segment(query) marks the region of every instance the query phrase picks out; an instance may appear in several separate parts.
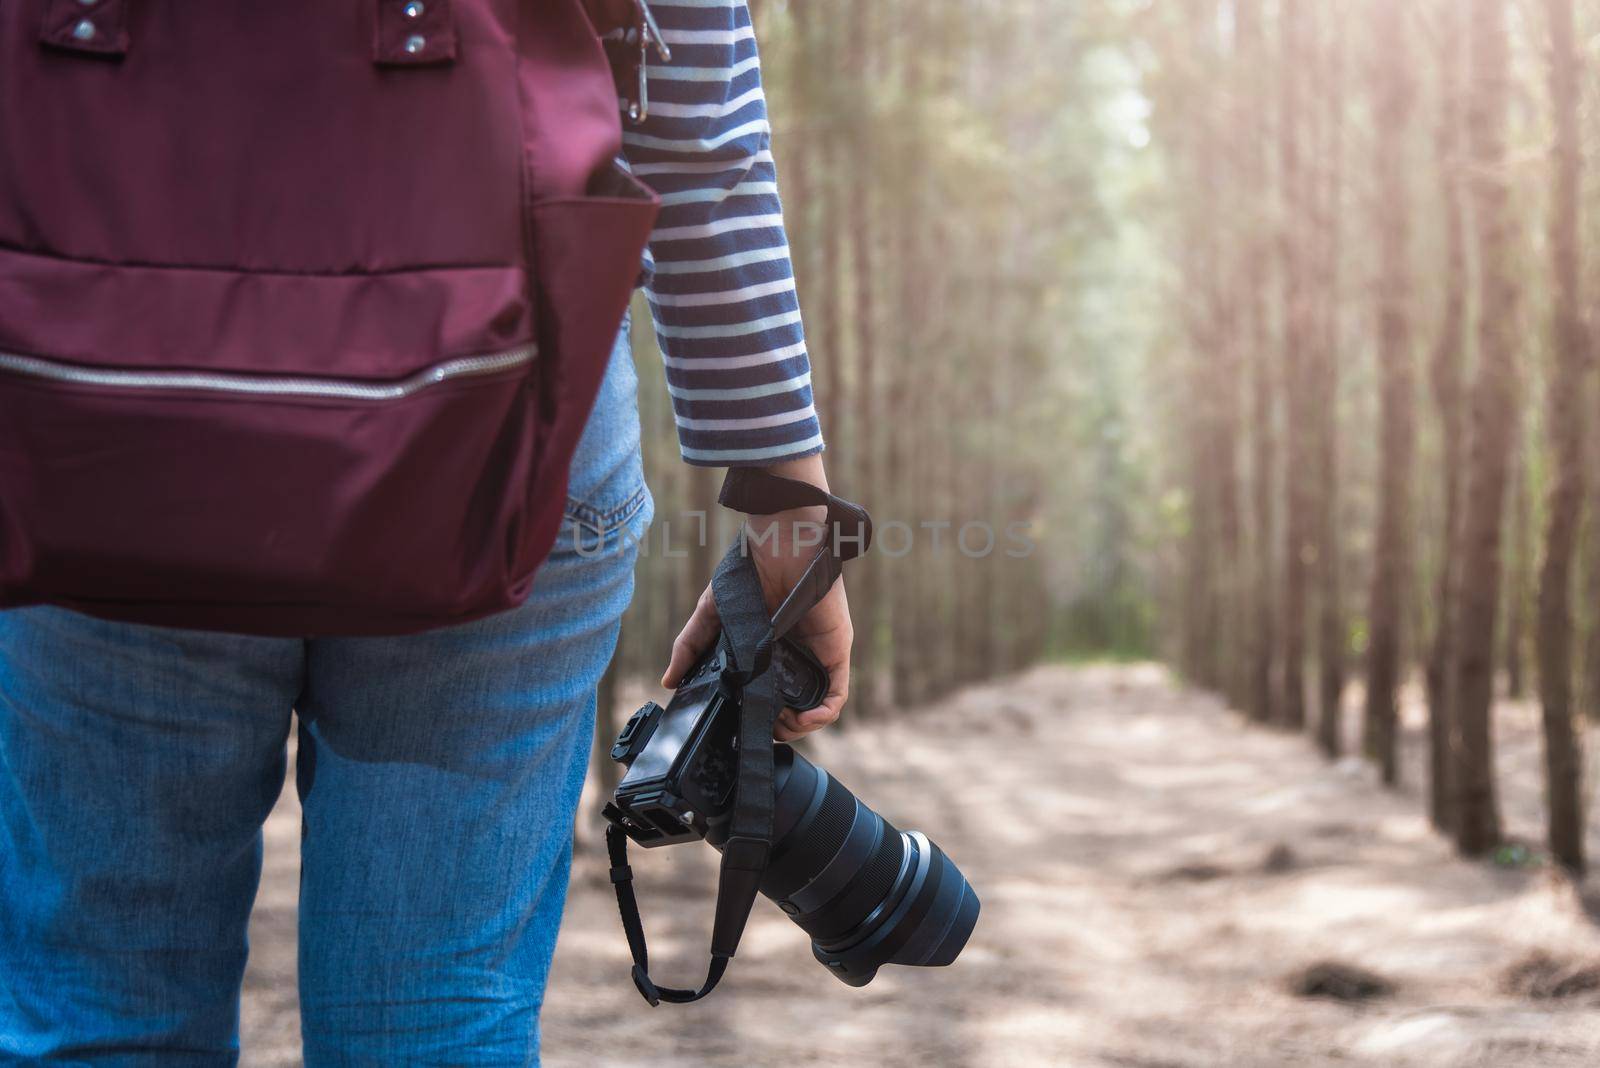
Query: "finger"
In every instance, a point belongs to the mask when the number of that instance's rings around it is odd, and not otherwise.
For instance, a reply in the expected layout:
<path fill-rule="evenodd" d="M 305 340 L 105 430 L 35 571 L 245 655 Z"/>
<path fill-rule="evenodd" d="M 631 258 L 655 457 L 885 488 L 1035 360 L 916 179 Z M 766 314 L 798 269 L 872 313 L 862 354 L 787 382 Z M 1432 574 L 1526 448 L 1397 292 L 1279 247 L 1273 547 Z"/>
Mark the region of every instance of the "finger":
<path fill-rule="evenodd" d="M 830 668 L 829 689 L 821 705 L 797 715 L 797 727 L 807 732 L 816 730 L 836 722 L 841 716 L 848 697 L 850 677 L 849 663 L 847 659 L 841 663 Z"/>
<path fill-rule="evenodd" d="M 801 713 L 786 709 L 778 721 L 778 727 L 796 737 L 816 732 L 836 722 L 841 711 L 827 705 L 821 705 Z M 789 738 L 779 737 L 780 742 Z M 775 730 L 775 737 L 779 736 Z"/>
<path fill-rule="evenodd" d="M 774 728 L 774 738 L 779 741 L 790 741 L 800 737 L 809 732 L 802 727 L 799 721 L 797 712 L 789 708 L 783 708 L 780 713 Z"/>
<path fill-rule="evenodd" d="M 667 688 L 675 688 L 715 641 L 720 629 L 720 621 L 711 591 L 708 587 L 700 598 L 691 616 L 673 643 L 669 664 L 660 683 Z"/>
<path fill-rule="evenodd" d="M 819 730 L 836 722 L 841 714 L 841 709 L 825 704 L 798 714 L 795 721 L 796 729 L 803 733 L 809 733 Z"/>
<path fill-rule="evenodd" d="M 829 681 L 830 687 L 822 703 L 811 709 L 800 712 L 785 707 L 780 714 L 775 731 L 775 738 L 781 742 L 817 731 L 838 721 L 848 696 L 849 680 L 849 664 L 846 660 L 830 669 Z"/>

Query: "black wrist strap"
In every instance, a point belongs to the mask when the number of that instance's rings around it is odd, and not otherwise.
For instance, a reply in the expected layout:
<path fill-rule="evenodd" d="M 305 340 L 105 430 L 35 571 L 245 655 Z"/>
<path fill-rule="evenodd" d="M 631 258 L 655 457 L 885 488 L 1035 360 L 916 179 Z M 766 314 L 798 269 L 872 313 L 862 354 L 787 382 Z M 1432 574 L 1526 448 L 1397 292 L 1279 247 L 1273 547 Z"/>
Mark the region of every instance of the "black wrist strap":
<path fill-rule="evenodd" d="M 752 678 L 767 670 L 773 644 L 787 633 L 825 596 L 842 572 L 843 563 L 864 553 L 871 543 L 872 521 L 864 508 L 810 484 L 778 476 L 757 468 L 733 468 L 728 471 L 718 501 L 727 508 L 752 515 L 769 515 L 804 507 L 820 506 L 828 509 L 820 534 L 821 542 L 818 552 L 779 608 L 766 623 L 765 631 L 752 648 L 746 670 Z M 724 566 L 736 550 L 748 563 L 749 547 L 741 534 L 724 559 Z M 759 595 L 756 599 L 765 620 L 765 606 Z M 724 599 L 718 594 L 719 615 Z"/>
<path fill-rule="evenodd" d="M 717 985 L 735 953 L 770 858 L 773 831 L 775 774 L 773 732 L 782 707 L 769 668 L 772 645 L 825 596 L 842 571 L 843 562 L 867 551 L 872 527 L 865 509 L 808 484 L 775 476 L 758 469 L 730 469 L 718 501 L 746 514 L 768 515 L 806 506 L 823 505 L 829 510 L 818 553 L 776 613 L 770 617 L 743 529 L 718 564 L 711 583 L 732 665 L 724 675 L 727 682 L 742 689 L 736 787 L 728 837 L 723 846 L 708 973 L 699 990 L 659 987 L 649 978 L 647 946 L 627 858 L 627 834 L 614 824 L 606 829 L 610 874 L 633 961 L 633 981 L 649 1004 L 692 1002 L 706 996 Z"/>
<path fill-rule="evenodd" d="M 706 978 L 698 991 L 656 986 L 648 975 L 648 950 L 632 881 L 631 867 L 627 864 L 627 836 L 620 826 L 613 824 L 607 827 L 606 838 L 610 867 L 610 877 L 614 886 L 624 929 L 634 963 L 632 974 L 635 985 L 649 1004 L 655 1007 L 663 1001 L 682 1004 L 697 1001 L 710 993 L 721 979 L 730 957 L 713 954 Z"/>

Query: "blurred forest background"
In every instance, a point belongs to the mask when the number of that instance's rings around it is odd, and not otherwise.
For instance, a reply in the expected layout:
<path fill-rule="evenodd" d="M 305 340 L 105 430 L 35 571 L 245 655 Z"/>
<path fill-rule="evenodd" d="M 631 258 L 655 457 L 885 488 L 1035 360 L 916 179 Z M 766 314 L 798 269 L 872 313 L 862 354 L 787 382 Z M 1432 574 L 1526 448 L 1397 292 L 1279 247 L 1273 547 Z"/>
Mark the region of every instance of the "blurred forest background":
<path fill-rule="evenodd" d="M 1582 717 L 1600 715 L 1600 432 L 1585 432 L 1600 410 L 1588 316 L 1597 287 L 1600 2 L 1576 0 L 756 0 L 776 145 L 833 481 L 879 514 L 920 528 L 915 552 L 874 556 L 856 571 L 850 593 L 860 635 L 851 716 L 862 721 L 1047 657 L 1160 658 L 1255 721 L 1306 732 L 1332 758 L 1345 748 L 1341 714 L 1360 720 L 1358 748 L 1394 783 L 1407 684 L 1425 691 L 1430 816 L 1471 855 L 1501 845 L 1491 747 L 1494 696 L 1536 696 L 1544 708 L 1551 845 L 1569 868 L 1583 867 Z M 615 675 L 653 677 L 729 530 L 697 549 L 686 513 L 714 513 L 715 475 L 677 462 L 669 410 L 647 327 L 637 331 L 658 519 L 691 562 L 656 551 L 644 562 Z M 1007 555 L 1006 530 L 1025 531 L 1034 553 Z M 920 524 L 948 522 L 937 550 Z"/>
<path fill-rule="evenodd" d="M 648 476 L 658 507 L 616 662 L 602 689 L 597 750 L 543 1022 L 546 1064 L 620 1067 L 875 1064 L 884 1068 L 1408 1066 L 1590 1068 L 1600 1063 L 1600 875 L 1578 876 L 1600 843 L 1589 812 L 1600 737 L 1600 401 L 1590 314 L 1600 282 L 1600 0 L 752 0 L 832 482 L 897 529 L 847 573 L 857 633 L 851 701 L 840 726 L 805 741 L 808 753 L 900 826 L 924 828 L 962 866 L 984 903 L 978 930 L 953 969 L 888 969 L 866 990 L 845 989 L 815 966 L 803 933 L 772 907 L 758 907 L 732 975 L 703 1006 L 641 1019 L 599 833 L 598 806 L 616 780 L 605 753 L 621 719 L 648 696 L 734 522 L 714 505 L 719 473 L 682 465 L 646 308 L 634 314 Z M 254 921 L 244 1023 L 257 1065 L 297 1064 L 293 977 L 299 816 L 289 788 L 269 823 L 267 873 Z M 658 979 L 697 980 L 710 920 L 715 854 L 684 847 L 636 860 Z"/>

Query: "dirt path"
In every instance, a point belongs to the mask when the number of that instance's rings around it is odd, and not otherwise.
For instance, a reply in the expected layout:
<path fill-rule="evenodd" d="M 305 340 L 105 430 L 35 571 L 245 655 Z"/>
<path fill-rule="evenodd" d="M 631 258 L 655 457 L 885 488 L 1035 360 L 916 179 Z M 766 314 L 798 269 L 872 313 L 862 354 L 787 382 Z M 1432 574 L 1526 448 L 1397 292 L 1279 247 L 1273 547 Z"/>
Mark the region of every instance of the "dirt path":
<path fill-rule="evenodd" d="M 968 691 L 914 716 L 816 740 L 811 754 L 902 826 L 926 829 L 962 866 L 984 900 L 974 940 L 953 970 L 887 969 L 864 991 L 844 988 L 812 961 L 804 936 L 773 908 L 760 908 L 724 988 L 699 1007 L 647 1009 L 630 986 L 626 952 L 599 849 L 580 854 L 544 1018 L 546 1063 L 552 1066 L 793 1066 L 1119 1066 L 1123 1068 L 1276 1068 L 1287 1065 L 1576 1067 L 1600 1064 L 1600 991 L 1541 999 L 1507 989 L 1507 972 L 1539 950 L 1561 967 L 1600 961 L 1600 928 L 1586 916 L 1580 893 L 1545 871 L 1460 863 L 1427 830 L 1415 789 L 1385 795 L 1358 762 L 1327 766 L 1300 739 L 1243 727 L 1208 699 L 1176 691 L 1158 668 L 1050 668 Z M 292 989 L 295 816 L 291 791 L 269 827 L 268 875 L 258 904 L 246 1006 L 246 1065 L 295 1064 Z M 638 859 L 658 978 L 688 984 L 703 966 L 713 872 L 708 849 L 660 850 Z M 1513 834 L 1538 837 L 1537 731 L 1531 709 L 1510 707 L 1499 716 L 1508 823 Z M 1395 983 L 1393 995 L 1357 1004 L 1295 997 L 1287 977 L 1327 958 L 1362 966 Z"/>

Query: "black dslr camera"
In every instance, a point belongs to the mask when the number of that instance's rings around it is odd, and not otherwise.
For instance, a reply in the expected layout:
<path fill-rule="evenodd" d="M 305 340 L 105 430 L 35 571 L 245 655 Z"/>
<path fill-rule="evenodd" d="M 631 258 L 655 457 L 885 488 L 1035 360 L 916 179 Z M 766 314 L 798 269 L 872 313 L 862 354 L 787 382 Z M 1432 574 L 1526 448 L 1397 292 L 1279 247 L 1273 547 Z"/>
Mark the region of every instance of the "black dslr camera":
<path fill-rule="evenodd" d="M 811 936 L 815 958 L 849 986 L 865 986 L 884 963 L 932 966 L 951 964 L 965 945 L 979 914 L 979 900 L 956 865 L 921 832 L 899 830 L 787 744 L 774 745 L 774 819 L 770 860 L 760 878 L 759 889 Z M 720 851 L 726 841 L 737 783 L 741 689 L 728 681 L 732 654 L 726 635 L 685 680 L 665 708 L 650 702 L 636 712 L 620 733 L 610 754 L 627 769 L 604 815 L 638 845 L 653 847 L 703 838 Z M 820 705 L 828 689 L 827 673 L 807 649 L 785 637 L 772 642 L 770 671 L 783 704 L 800 712 Z"/>
<path fill-rule="evenodd" d="M 651 701 L 634 713 L 612 746 L 611 758 L 627 767 L 605 816 L 623 827 L 633 841 L 647 848 L 704 837 L 716 846 L 725 838 L 737 773 L 735 758 L 739 695 L 722 681 L 731 653 L 724 638 L 687 676 L 665 709 Z M 800 711 L 818 707 L 826 694 L 827 674 L 809 651 L 787 638 L 774 644 L 771 670 L 777 675 L 779 693 L 787 707 Z"/>

